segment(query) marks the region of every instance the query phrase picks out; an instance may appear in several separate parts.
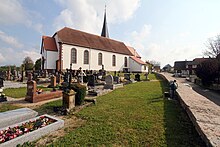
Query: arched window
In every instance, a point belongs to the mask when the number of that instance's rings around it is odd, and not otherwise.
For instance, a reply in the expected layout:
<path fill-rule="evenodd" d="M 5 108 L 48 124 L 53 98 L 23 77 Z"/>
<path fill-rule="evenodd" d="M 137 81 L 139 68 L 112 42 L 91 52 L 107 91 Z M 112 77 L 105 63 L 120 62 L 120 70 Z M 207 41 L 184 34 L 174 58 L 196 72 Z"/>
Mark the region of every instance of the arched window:
<path fill-rule="evenodd" d="M 98 65 L 102 65 L 102 53 L 99 53 L 98 56 Z"/>
<path fill-rule="evenodd" d="M 124 60 L 124 67 L 127 67 L 127 57 L 125 57 Z"/>
<path fill-rule="evenodd" d="M 116 66 L 116 56 L 114 54 L 112 57 L 112 66 Z"/>
<path fill-rule="evenodd" d="M 74 48 L 72 48 L 71 51 L 71 63 L 75 63 L 76 65 L 77 61 L 77 50 Z"/>
<path fill-rule="evenodd" d="M 89 64 L 89 54 L 88 50 L 85 50 L 84 53 L 84 64 Z"/>

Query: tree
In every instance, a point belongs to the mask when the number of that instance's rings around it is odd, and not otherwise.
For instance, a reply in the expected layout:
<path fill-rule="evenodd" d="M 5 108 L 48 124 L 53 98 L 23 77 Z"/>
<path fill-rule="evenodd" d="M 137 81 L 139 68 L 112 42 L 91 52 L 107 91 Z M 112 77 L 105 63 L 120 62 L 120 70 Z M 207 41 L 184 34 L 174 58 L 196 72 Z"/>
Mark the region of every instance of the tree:
<path fill-rule="evenodd" d="M 38 59 L 37 59 L 34 66 L 35 68 L 35 70 L 41 70 L 41 58 L 40 58 Z"/>
<path fill-rule="evenodd" d="M 34 66 L 33 61 L 30 57 L 27 56 L 27 58 L 26 56 L 23 62 L 25 69 L 26 70 L 32 70 L 33 68 L 33 64 Z"/>
<path fill-rule="evenodd" d="M 198 65 L 196 70 L 196 74 L 202 81 L 203 85 L 210 85 L 212 81 L 214 81 L 218 76 L 218 67 L 219 69 L 218 61 L 215 59 L 211 59 L 204 61 L 200 64 Z"/>
<path fill-rule="evenodd" d="M 220 54 L 220 35 L 218 35 L 212 38 L 209 38 L 206 44 L 207 49 L 206 50 L 204 53 L 204 55 L 214 58 L 218 57 L 216 56 Z"/>

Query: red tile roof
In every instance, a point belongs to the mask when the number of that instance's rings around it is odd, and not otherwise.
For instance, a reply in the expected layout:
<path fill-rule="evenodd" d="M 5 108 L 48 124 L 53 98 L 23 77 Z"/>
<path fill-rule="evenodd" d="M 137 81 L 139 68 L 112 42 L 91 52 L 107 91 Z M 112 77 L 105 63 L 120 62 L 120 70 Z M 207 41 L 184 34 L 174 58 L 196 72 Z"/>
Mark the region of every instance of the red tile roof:
<path fill-rule="evenodd" d="M 104 51 L 118 53 L 128 55 L 132 55 L 130 51 L 128 49 L 123 42 L 121 42 L 107 38 L 100 36 L 91 34 L 77 30 L 66 27 L 63 28 L 53 35 L 56 35 L 57 33 L 60 42 L 73 45 L 85 47 L 89 48 L 96 49 Z"/>
<path fill-rule="evenodd" d="M 131 58 L 132 59 L 138 63 L 143 65 L 147 64 L 139 58 L 138 58 L 134 56 L 130 56 Z"/>
<path fill-rule="evenodd" d="M 136 51 L 133 47 L 127 46 L 127 47 L 132 54 L 134 56 L 138 58 L 142 58 L 141 57 Z"/>
<path fill-rule="evenodd" d="M 55 40 L 53 37 L 46 36 L 42 36 L 43 48 L 48 51 L 58 51 Z"/>

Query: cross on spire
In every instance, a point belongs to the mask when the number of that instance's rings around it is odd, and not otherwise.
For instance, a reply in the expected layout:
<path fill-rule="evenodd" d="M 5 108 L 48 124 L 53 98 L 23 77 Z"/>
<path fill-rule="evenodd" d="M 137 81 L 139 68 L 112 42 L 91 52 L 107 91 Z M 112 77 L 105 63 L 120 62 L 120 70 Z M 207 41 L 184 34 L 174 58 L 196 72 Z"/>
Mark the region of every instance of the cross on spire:
<path fill-rule="evenodd" d="M 105 10 L 104 19 L 103 26 L 101 34 L 101 36 L 108 38 L 109 38 L 108 27 L 107 26 L 106 13 L 106 4 L 105 6 Z"/>

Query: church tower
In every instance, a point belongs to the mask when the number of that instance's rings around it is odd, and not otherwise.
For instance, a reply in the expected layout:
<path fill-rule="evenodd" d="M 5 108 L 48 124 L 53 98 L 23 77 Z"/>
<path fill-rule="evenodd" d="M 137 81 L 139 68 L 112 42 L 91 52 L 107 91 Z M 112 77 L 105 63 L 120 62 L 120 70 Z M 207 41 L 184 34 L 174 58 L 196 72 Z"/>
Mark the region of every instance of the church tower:
<path fill-rule="evenodd" d="M 109 38 L 108 27 L 107 28 L 106 14 L 106 7 L 105 5 L 105 10 L 104 19 L 103 26 L 101 34 L 101 36 L 108 38 Z"/>

